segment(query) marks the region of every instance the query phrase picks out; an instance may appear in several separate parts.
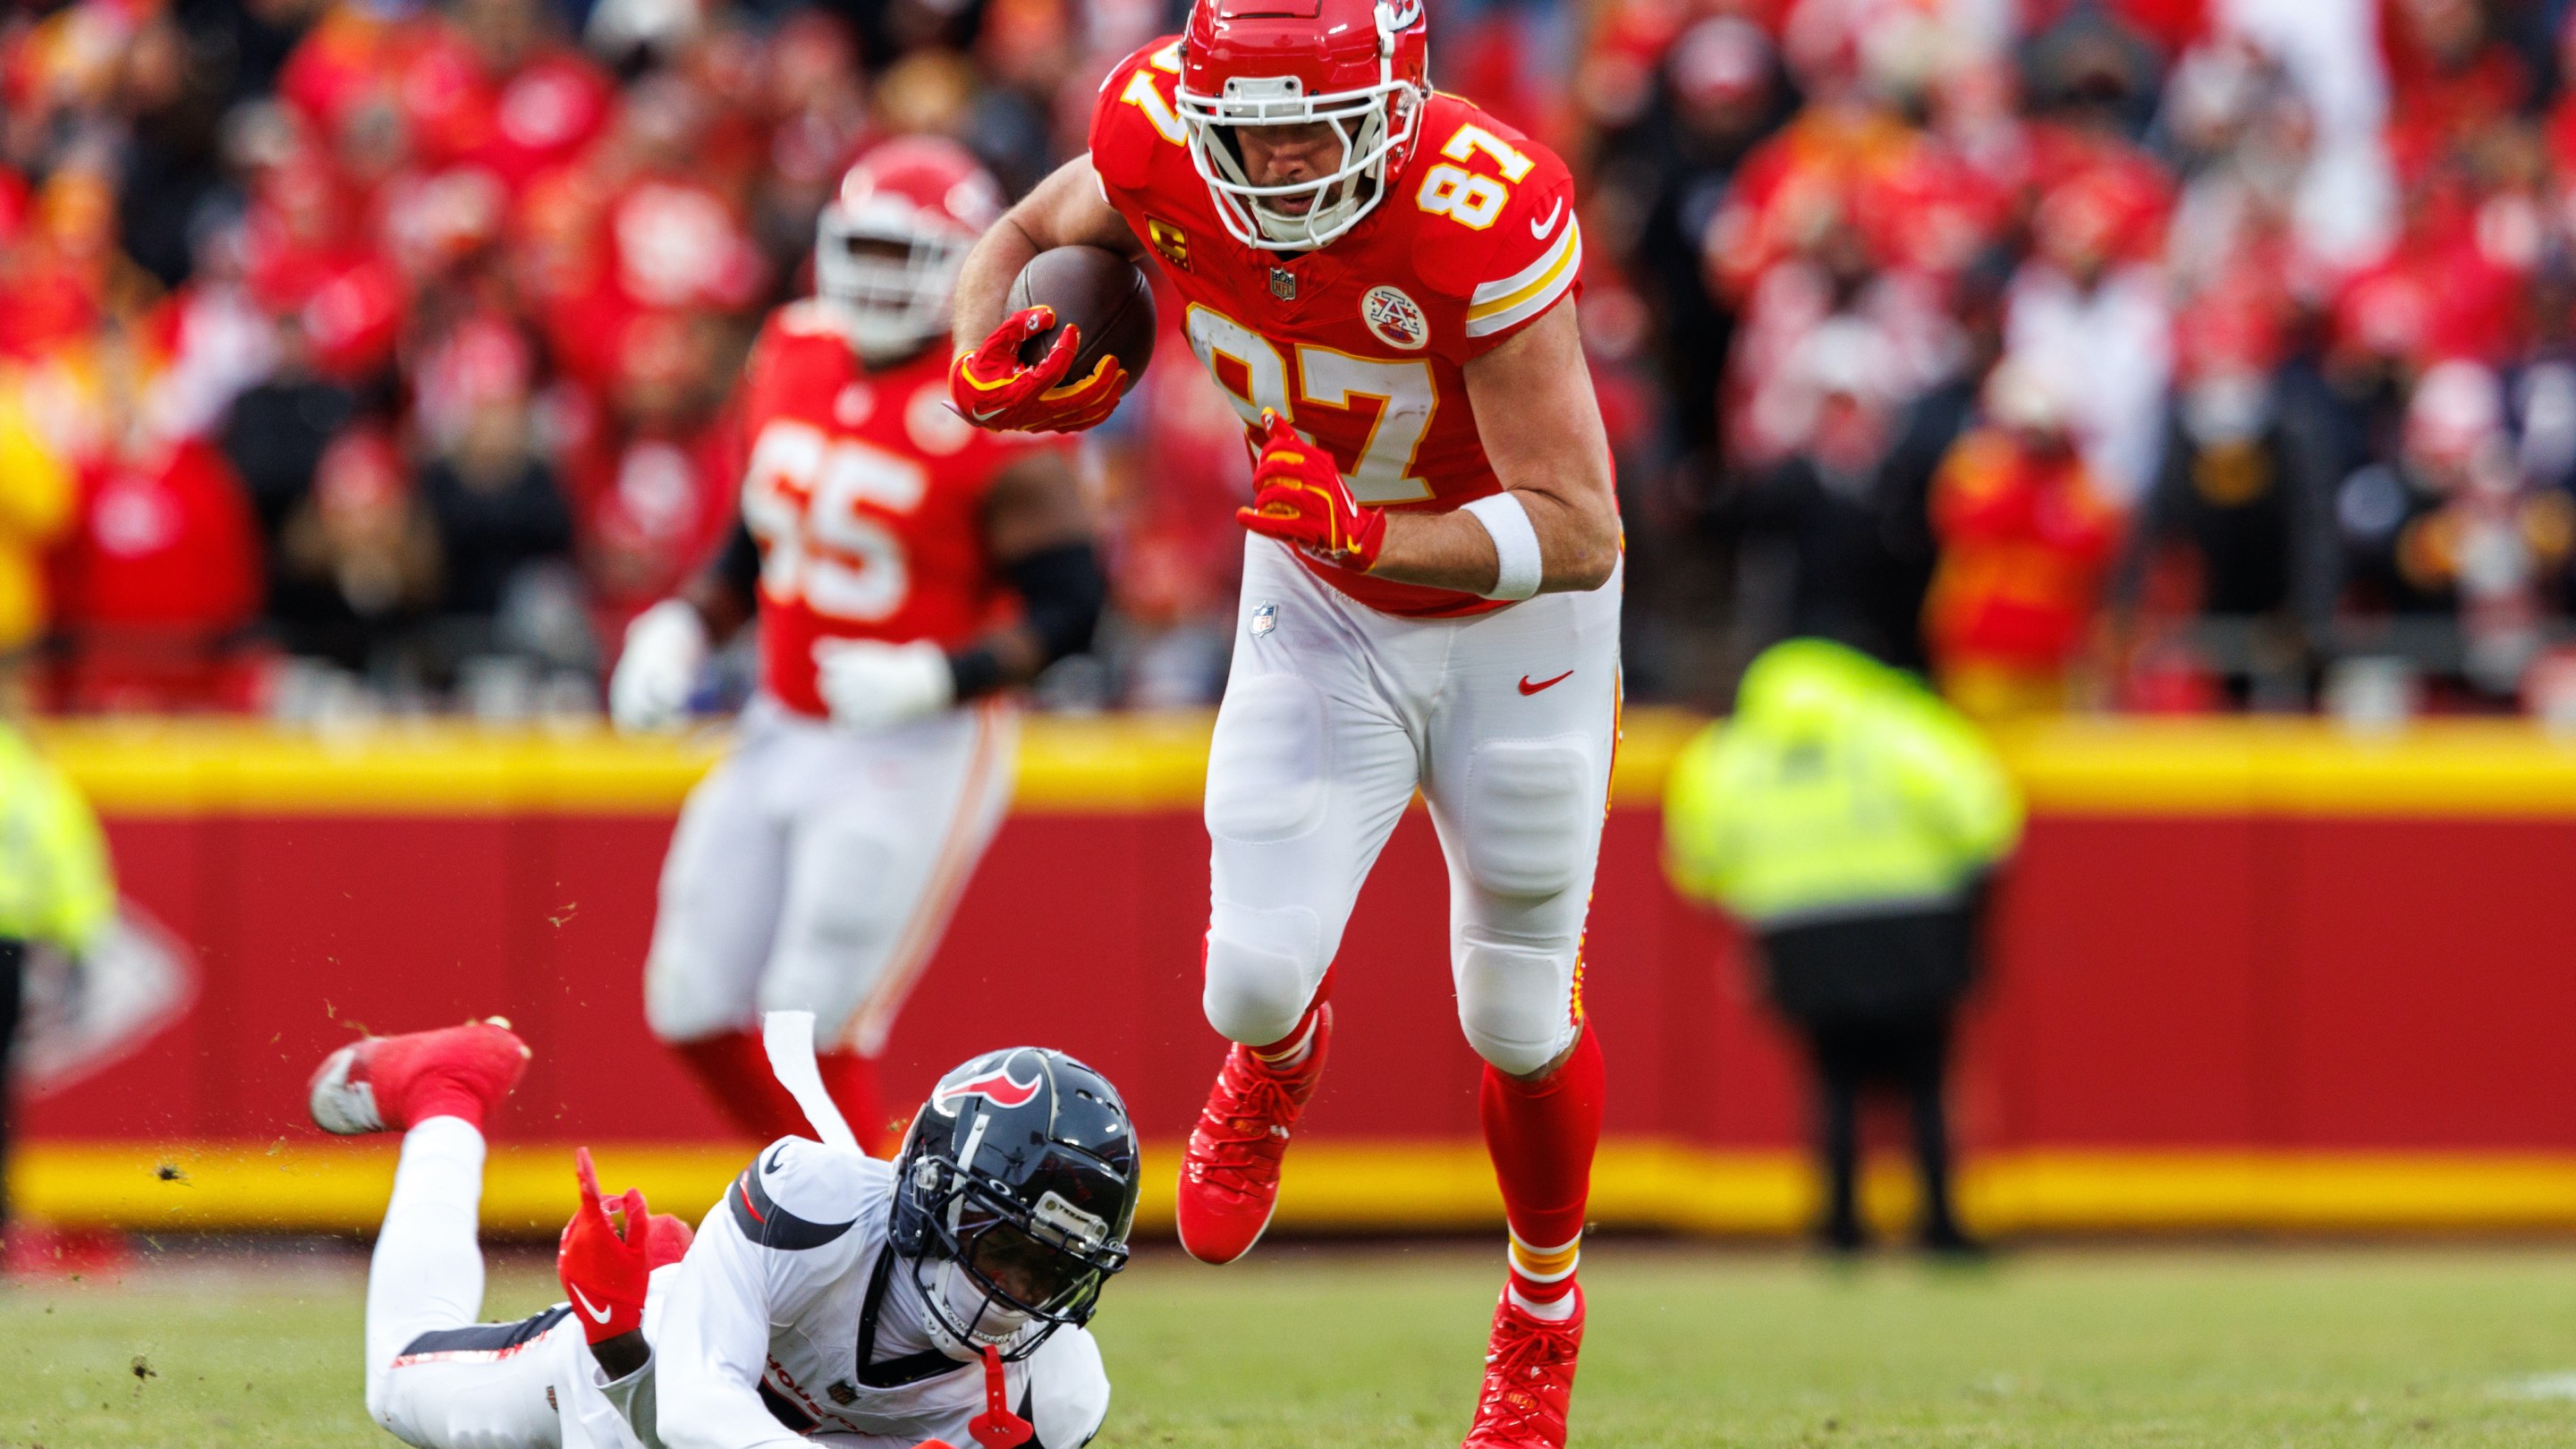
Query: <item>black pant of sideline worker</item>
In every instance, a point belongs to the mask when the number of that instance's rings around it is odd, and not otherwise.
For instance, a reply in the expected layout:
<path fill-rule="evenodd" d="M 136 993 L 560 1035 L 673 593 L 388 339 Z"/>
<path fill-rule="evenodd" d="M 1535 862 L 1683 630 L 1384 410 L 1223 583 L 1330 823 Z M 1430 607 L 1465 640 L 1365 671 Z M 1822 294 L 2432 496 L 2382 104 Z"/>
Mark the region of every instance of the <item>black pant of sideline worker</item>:
<path fill-rule="evenodd" d="M 1811 922 L 1764 931 L 1760 937 L 1773 1000 L 1807 1040 L 1816 1079 L 1816 1130 L 1826 1183 L 1826 1212 L 1817 1232 L 1826 1245 L 1843 1252 L 1863 1247 L 1867 1237 L 1857 1209 L 1858 1108 L 1866 1087 L 1891 1087 L 1907 1099 L 1922 1199 L 1917 1241 L 1928 1250 L 1958 1252 L 1976 1247 L 1956 1223 L 1945 1101 L 1954 1008 L 1974 976 L 1978 911 L 1971 905 Z"/>

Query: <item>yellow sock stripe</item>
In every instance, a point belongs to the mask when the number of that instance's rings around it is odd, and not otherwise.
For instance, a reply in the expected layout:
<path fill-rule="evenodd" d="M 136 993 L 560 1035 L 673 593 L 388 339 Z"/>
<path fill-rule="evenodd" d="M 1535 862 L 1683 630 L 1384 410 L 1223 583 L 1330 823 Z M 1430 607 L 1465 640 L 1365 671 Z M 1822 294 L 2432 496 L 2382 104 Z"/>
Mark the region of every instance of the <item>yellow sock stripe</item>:
<path fill-rule="evenodd" d="M 1514 1271 L 1535 1282 L 1555 1282 L 1572 1275 L 1579 1259 L 1580 1237 L 1557 1248 L 1536 1248 L 1525 1243 L 1514 1234 L 1510 1238 L 1509 1259 Z"/>

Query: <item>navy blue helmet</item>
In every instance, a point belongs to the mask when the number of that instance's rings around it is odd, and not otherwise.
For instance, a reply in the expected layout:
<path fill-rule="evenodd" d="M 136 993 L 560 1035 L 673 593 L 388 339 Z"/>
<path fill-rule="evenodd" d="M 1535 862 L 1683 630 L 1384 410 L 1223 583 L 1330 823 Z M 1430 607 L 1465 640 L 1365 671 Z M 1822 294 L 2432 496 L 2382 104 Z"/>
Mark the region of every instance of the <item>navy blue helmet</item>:
<path fill-rule="evenodd" d="M 1139 1143 L 1122 1099 L 1105 1077 L 1061 1051 L 1020 1046 L 979 1056 L 946 1074 L 914 1119 L 899 1156 L 891 1244 L 909 1262 L 929 1308 L 930 1327 L 948 1348 L 970 1355 L 996 1345 L 1006 1358 L 1023 1358 L 1060 1325 L 1086 1323 L 1108 1278 L 1124 1268 L 1139 1191 Z"/>

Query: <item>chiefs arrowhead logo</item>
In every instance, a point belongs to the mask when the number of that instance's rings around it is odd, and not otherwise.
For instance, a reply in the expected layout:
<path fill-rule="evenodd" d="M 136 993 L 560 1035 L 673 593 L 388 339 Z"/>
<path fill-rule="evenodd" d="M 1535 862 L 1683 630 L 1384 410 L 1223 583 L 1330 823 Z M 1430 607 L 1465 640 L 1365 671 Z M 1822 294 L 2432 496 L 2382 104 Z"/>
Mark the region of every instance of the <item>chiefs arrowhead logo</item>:
<path fill-rule="evenodd" d="M 994 1106 L 1007 1109 L 1022 1106 L 1034 1098 L 1041 1084 L 1037 1079 L 1023 1083 L 1011 1076 L 1006 1064 L 962 1081 L 943 1083 L 933 1091 L 932 1106 L 946 1112 L 959 1101 L 969 1096 L 981 1096 Z"/>

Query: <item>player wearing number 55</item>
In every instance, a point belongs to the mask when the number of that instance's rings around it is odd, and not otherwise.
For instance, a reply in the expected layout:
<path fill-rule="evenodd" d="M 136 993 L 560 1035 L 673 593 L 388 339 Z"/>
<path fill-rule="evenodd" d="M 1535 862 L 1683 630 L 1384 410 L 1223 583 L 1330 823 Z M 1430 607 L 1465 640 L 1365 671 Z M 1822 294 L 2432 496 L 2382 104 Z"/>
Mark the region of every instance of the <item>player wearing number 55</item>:
<path fill-rule="evenodd" d="M 651 608 L 631 628 L 610 685 L 612 713 L 622 729 L 668 728 L 686 720 L 708 648 L 759 614 L 759 684 L 731 753 L 688 797 L 664 867 L 645 983 L 648 1021 L 748 1134 L 770 1141 L 800 1121 L 763 1062 L 755 1024 L 766 1009 L 815 1012 L 824 1080 L 866 1148 L 879 1148 L 887 1130 L 873 1059 L 1008 804 L 1017 744 L 1009 689 L 1089 643 L 1105 592 L 1089 519 L 1063 442 L 979 432 L 950 411 L 946 385 L 951 289 L 970 245 L 1001 208 L 996 184 L 959 146 L 909 137 L 870 150 L 850 171 L 818 222 L 815 295 L 770 318 L 748 361 L 739 402 L 745 446 L 739 525 L 723 558 L 681 596 Z"/>
<path fill-rule="evenodd" d="M 1115 370 L 1076 373 L 1072 346 L 1014 352 L 1036 322 L 1083 327 L 1082 296 L 1118 296 L 1117 288 L 1027 288 L 1031 310 L 1004 313 L 1014 280 L 1046 251 L 1080 245 L 1157 263 L 1185 305 L 1185 337 L 1241 414 L 1256 462 L 1238 637 L 1206 780 L 1214 900 L 1204 944 L 1204 1011 L 1231 1046 L 1181 1166 L 1177 1223 L 1185 1248 L 1212 1264 L 1249 1252 L 1269 1221 L 1289 1140 L 1328 1055 L 1330 972 L 1361 881 L 1418 788 L 1428 802 L 1450 863 L 1453 921 L 1448 959 L 1464 1034 L 1482 1058 L 1481 1116 L 1510 1228 L 1508 1266 L 1467 1444 L 1473 1449 L 1562 1447 L 1585 1310 L 1574 1277 L 1604 1092 L 1602 1058 L 1582 1003 L 1580 953 L 1619 704 L 1619 528 L 1608 450 L 1575 325 L 1582 238 L 1567 168 L 1543 148 L 1426 80 L 1427 28 L 1420 0 L 1196 0 L 1184 35 L 1153 41 L 1113 71 L 1098 96 L 1087 153 L 1045 180 L 978 243 L 959 282 L 953 400 L 985 428 L 1079 429 L 1108 414 Z"/>

